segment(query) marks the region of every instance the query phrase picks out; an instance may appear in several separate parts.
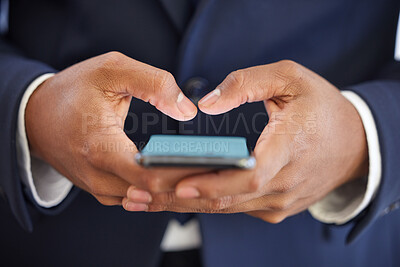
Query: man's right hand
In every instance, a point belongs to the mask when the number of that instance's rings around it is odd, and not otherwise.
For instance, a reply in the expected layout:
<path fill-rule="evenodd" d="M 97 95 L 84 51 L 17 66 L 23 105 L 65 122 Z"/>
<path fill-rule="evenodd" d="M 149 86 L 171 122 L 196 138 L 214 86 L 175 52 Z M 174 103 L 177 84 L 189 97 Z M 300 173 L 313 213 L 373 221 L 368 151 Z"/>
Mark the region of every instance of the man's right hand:
<path fill-rule="evenodd" d="M 112 52 L 86 60 L 62 71 L 46 81 L 33 93 L 26 108 L 25 123 L 31 154 L 49 163 L 77 186 L 89 192 L 100 202 L 105 205 L 120 205 L 130 185 L 146 190 L 158 192 L 172 190 L 179 179 L 202 170 L 176 169 L 164 169 L 150 170 L 142 168 L 135 163 L 134 156 L 137 151 L 136 147 L 123 131 L 124 122 L 128 112 L 132 96 L 150 103 L 163 113 L 177 120 L 190 120 L 196 116 L 197 110 L 195 106 L 181 91 L 170 73 L 137 61 L 116 52 Z M 137 198 L 150 201 L 151 196 L 144 191 L 137 190 Z M 143 210 L 144 206 L 138 205 L 137 210 Z M 92 120 L 89 124 L 87 119 Z"/>

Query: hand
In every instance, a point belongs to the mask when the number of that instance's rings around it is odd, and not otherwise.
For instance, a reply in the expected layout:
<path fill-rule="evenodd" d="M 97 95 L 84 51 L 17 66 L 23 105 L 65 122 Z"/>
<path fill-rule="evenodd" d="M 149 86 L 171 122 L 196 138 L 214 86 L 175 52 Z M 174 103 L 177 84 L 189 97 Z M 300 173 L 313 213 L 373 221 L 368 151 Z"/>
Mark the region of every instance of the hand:
<path fill-rule="evenodd" d="M 341 185 L 367 173 L 368 159 L 366 139 L 361 119 L 352 104 L 346 100 L 334 86 L 315 73 L 292 61 L 283 61 L 276 63 L 232 72 L 218 87 L 199 102 L 199 108 L 204 112 L 210 114 L 221 114 L 247 102 L 264 101 L 270 120 L 259 138 L 253 153 L 258 163 L 254 170 L 224 170 L 206 174 L 195 175 L 184 179 L 177 184 L 175 194 L 167 193 L 153 195 L 153 202 L 147 203 L 149 211 L 168 210 L 183 212 L 229 213 L 246 212 L 272 223 L 276 223 L 307 208 Z M 135 203 L 135 188 L 130 188 L 124 203 Z M 165 204 L 167 199 L 171 203 Z"/>
<path fill-rule="evenodd" d="M 91 193 L 104 205 L 119 205 L 129 186 L 134 185 L 144 189 L 167 190 L 173 189 L 178 180 L 187 175 L 199 172 L 195 170 L 147 170 L 140 167 L 134 162 L 134 155 L 137 151 L 136 147 L 123 131 L 124 122 L 130 105 L 132 96 L 149 102 L 162 112 L 178 120 L 188 120 L 196 116 L 197 110 L 193 103 L 184 96 L 170 73 L 134 60 L 116 52 L 112 52 L 82 62 L 61 72 L 44 82 L 32 95 L 27 105 L 25 119 L 27 135 L 32 154 L 48 162 L 77 186 Z M 147 199 L 145 194 L 142 198 Z"/>

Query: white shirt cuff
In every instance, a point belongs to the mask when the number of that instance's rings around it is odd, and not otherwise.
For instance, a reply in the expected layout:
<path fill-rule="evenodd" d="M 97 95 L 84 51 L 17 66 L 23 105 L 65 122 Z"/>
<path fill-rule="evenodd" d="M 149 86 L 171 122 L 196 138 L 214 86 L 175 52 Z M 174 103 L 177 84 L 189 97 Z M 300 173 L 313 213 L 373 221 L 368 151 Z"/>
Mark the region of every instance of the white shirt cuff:
<path fill-rule="evenodd" d="M 24 184 L 30 189 L 35 200 L 40 206 L 47 208 L 53 207 L 61 203 L 66 197 L 70 191 L 73 185 L 70 181 L 60 174 L 51 166 L 47 163 L 40 160 L 30 155 L 29 147 L 25 129 L 25 110 L 29 99 L 38 86 L 42 84 L 46 80 L 55 74 L 44 74 L 36 79 L 29 85 L 22 98 L 19 109 L 17 131 L 16 135 L 17 159 L 20 176 Z"/>
<path fill-rule="evenodd" d="M 358 112 L 361 118 L 365 130 L 368 147 L 369 159 L 369 171 L 368 178 L 355 180 L 344 185 L 330 193 L 323 199 L 309 207 L 309 211 L 314 218 L 324 223 L 333 223 L 338 225 L 346 223 L 355 217 L 365 209 L 373 199 L 380 185 L 382 170 L 380 149 L 378 135 L 374 119 L 372 114 L 367 104 L 356 93 L 349 91 L 343 91 L 342 94 L 347 100 L 351 102 Z"/>

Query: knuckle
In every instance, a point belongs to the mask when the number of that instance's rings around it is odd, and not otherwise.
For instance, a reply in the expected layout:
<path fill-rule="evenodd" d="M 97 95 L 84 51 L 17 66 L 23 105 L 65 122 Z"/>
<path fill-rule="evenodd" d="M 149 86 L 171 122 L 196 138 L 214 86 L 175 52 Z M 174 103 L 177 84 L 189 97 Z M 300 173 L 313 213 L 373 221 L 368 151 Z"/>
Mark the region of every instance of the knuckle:
<path fill-rule="evenodd" d="M 83 156 L 86 161 L 93 166 L 101 166 L 102 164 L 102 157 L 98 150 L 98 145 L 97 145 L 93 143 L 85 143 L 83 148 L 82 151 Z"/>
<path fill-rule="evenodd" d="M 116 51 L 112 51 L 107 53 L 106 53 L 101 56 L 102 64 L 104 64 L 106 66 L 114 66 L 119 63 L 125 56 L 121 53 Z"/>
<path fill-rule="evenodd" d="M 286 219 L 287 216 L 285 214 L 281 213 L 277 213 L 273 214 L 264 219 L 266 221 L 273 224 L 277 224 L 282 222 L 282 221 Z"/>
<path fill-rule="evenodd" d="M 156 75 L 153 76 L 154 81 L 153 82 L 154 91 L 159 92 L 165 92 L 165 90 L 172 88 L 175 84 L 175 79 L 173 75 L 169 72 L 164 70 L 157 70 Z"/>
<path fill-rule="evenodd" d="M 281 194 L 290 192 L 295 186 L 293 183 L 285 182 L 281 182 L 272 186 L 272 192 L 277 194 Z"/>
<path fill-rule="evenodd" d="M 222 192 L 221 192 L 220 188 L 216 187 L 213 188 L 209 190 L 205 190 L 205 191 L 206 192 L 202 193 L 204 198 L 206 198 L 212 200 L 216 200 L 220 197 Z"/>
<path fill-rule="evenodd" d="M 168 87 L 168 88 L 172 86 L 175 82 L 175 80 L 174 76 L 170 72 L 163 70 L 162 73 L 161 87 Z"/>
<path fill-rule="evenodd" d="M 162 180 L 158 175 L 151 173 L 150 173 L 145 176 L 146 181 L 146 185 L 149 191 L 153 192 L 154 193 L 161 192 L 162 186 L 161 187 Z"/>
<path fill-rule="evenodd" d="M 107 193 L 102 186 L 97 183 L 93 181 L 95 179 L 91 179 L 92 183 L 91 181 L 89 188 L 90 188 L 90 193 L 95 196 L 102 196 L 107 195 Z"/>
<path fill-rule="evenodd" d="M 106 205 L 106 198 L 101 196 L 95 195 L 93 194 L 97 201 L 103 205 Z"/>
<path fill-rule="evenodd" d="M 113 199 L 107 198 L 109 197 L 97 196 L 95 194 L 95 197 L 99 203 L 100 203 L 105 206 L 112 206 L 117 205 L 116 201 Z"/>
<path fill-rule="evenodd" d="M 239 88 L 243 87 L 244 81 L 245 80 L 243 71 L 241 70 L 237 70 L 232 72 L 227 76 L 227 81 L 229 85 L 235 87 Z"/>
<path fill-rule="evenodd" d="M 254 175 L 250 180 L 248 184 L 248 191 L 252 193 L 257 192 L 262 189 L 263 185 L 263 177 L 260 175 Z"/>
<path fill-rule="evenodd" d="M 144 92 L 141 97 L 144 101 L 148 102 L 159 109 L 163 109 L 163 106 L 166 100 L 168 100 L 161 96 L 167 92 L 171 92 L 175 84 L 176 84 L 174 76 L 169 72 L 164 70 L 156 70 L 156 71 L 152 78 L 152 86 L 151 84 L 152 89 L 151 92 Z"/>
<path fill-rule="evenodd" d="M 166 198 L 165 202 L 166 200 L 166 203 L 171 204 L 175 203 L 176 201 L 176 197 L 175 192 L 167 192 L 166 195 L 165 199 Z"/>
<path fill-rule="evenodd" d="M 217 184 L 216 185 L 212 184 L 211 186 L 209 185 L 201 190 L 201 195 L 202 193 L 203 198 L 213 200 L 220 198 L 224 193 L 223 194 L 225 187 L 221 188 L 221 185 Z M 209 174 L 212 179 L 218 179 L 220 175 L 220 173 L 218 172 L 213 173 Z"/>
<path fill-rule="evenodd" d="M 175 191 L 170 191 L 168 192 L 154 194 L 152 195 L 153 199 L 152 201 L 152 205 L 170 205 L 175 203 L 176 201 Z"/>
<path fill-rule="evenodd" d="M 234 71 L 229 74 L 224 82 L 224 87 L 231 87 L 236 89 L 236 96 L 237 102 L 233 104 L 235 108 L 245 103 L 250 101 L 251 102 L 258 98 L 259 93 L 255 86 L 252 86 L 251 82 L 248 82 L 253 80 L 251 76 L 252 72 L 245 69 L 239 70 Z"/>
<path fill-rule="evenodd" d="M 215 199 L 213 199 L 208 202 L 209 203 L 208 208 L 211 212 L 211 213 L 222 210 L 230 206 L 232 202 L 232 197 L 230 196 L 224 196 L 226 197 L 222 197 Z"/>
<path fill-rule="evenodd" d="M 95 85 L 101 88 L 108 85 L 115 86 L 116 79 L 115 78 L 116 73 L 116 69 L 118 69 L 125 57 L 122 53 L 113 51 L 114 52 L 109 52 L 98 57 L 96 64 L 96 68 L 91 72 L 93 81 Z"/>
<path fill-rule="evenodd" d="M 282 90 L 282 95 L 288 96 L 292 96 L 298 94 L 300 89 L 302 88 L 303 76 L 303 67 L 299 64 L 291 60 L 282 60 L 277 63 L 277 67 L 274 72 L 273 86 Z"/>
<path fill-rule="evenodd" d="M 291 60 L 281 60 L 280 62 L 279 60 L 279 65 L 283 72 L 284 71 L 288 76 L 293 77 L 298 77 L 301 75 L 302 71 L 301 65 Z"/>
<path fill-rule="evenodd" d="M 274 211 L 284 211 L 290 208 L 292 204 L 292 202 L 291 198 L 285 197 L 283 198 L 281 198 L 276 201 L 275 201 L 270 204 L 269 208 Z"/>

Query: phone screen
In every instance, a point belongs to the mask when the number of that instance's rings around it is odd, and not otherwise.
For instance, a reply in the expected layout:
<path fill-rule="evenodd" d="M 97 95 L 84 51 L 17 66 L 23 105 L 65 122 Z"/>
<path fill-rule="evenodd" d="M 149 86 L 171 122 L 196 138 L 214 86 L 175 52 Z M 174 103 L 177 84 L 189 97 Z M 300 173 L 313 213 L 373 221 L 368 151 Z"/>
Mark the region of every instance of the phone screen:
<path fill-rule="evenodd" d="M 255 159 L 251 157 L 244 137 L 218 136 L 200 136 L 178 135 L 153 135 L 142 151 L 138 154 L 136 159 L 138 163 L 147 166 L 156 166 L 207 167 L 230 168 L 252 168 L 255 164 Z"/>
<path fill-rule="evenodd" d="M 167 135 L 152 135 L 148 143 L 142 151 L 142 155 L 172 156 L 195 157 L 213 157 L 236 158 L 244 158 L 249 156 L 249 152 L 247 148 L 246 139 L 243 137 L 210 136 Z"/>

